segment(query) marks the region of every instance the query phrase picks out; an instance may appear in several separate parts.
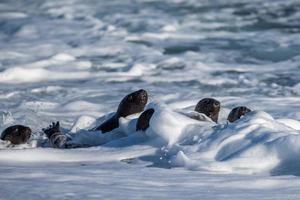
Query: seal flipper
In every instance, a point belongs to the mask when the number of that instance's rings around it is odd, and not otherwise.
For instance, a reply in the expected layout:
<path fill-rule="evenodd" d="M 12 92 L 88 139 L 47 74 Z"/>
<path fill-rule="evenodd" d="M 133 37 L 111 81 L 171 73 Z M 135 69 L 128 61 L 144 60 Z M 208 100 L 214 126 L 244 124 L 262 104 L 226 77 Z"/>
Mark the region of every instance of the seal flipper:
<path fill-rule="evenodd" d="M 119 127 L 119 117 L 118 117 L 115 115 L 113 116 L 107 120 L 103 122 L 100 126 L 99 126 L 94 130 L 98 130 L 99 132 L 99 129 L 102 133 L 106 133 L 112 131 L 114 129 Z"/>
<path fill-rule="evenodd" d="M 141 131 L 139 130 L 145 131 L 147 130 L 149 126 L 150 120 L 155 111 L 155 110 L 151 108 L 152 109 L 149 109 L 145 111 L 139 116 L 136 126 L 136 131 Z"/>
<path fill-rule="evenodd" d="M 44 129 L 42 129 L 44 133 L 45 133 L 51 144 L 54 148 L 68 148 L 67 142 L 69 138 L 60 131 L 60 126 L 59 122 L 54 123 L 54 121 L 48 128 Z"/>

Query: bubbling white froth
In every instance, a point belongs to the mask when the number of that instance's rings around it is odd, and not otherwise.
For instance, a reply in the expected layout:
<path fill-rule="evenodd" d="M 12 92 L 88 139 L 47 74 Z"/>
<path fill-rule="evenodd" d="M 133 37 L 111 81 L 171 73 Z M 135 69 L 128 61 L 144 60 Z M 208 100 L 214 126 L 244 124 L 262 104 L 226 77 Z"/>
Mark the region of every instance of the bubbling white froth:
<path fill-rule="evenodd" d="M 74 193 L 81 199 L 93 194 L 92 188 L 108 188 L 124 184 L 126 191 L 117 188 L 122 197 L 141 197 L 136 189 L 153 196 L 159 193 L 148 188 L 150 184 L 168 186 L 166 194 L 171 195 L 174 199 L 194 195 L 195 199 L 214 199 L 226 189 L 231 193 L 243 191 L 231 199 L 240 199 L 247 188 L 268 191 L 270 197 L 287 198 L 294 194 L 297 199 L 299 185 L 294 178 L 275 178 L 268 175 L 299 175 L 300 67 L 300 24 L 300 9 L 298 0 L 275 1 L 269 0 L 219 0 L 215 1 L 181 0 L 141 0 L 137 1 L 123 0 L 100 1 L 96 0 L 82 1 L 75 0 L 17 1 L 0 1 L 0 131 L 13 124 L 23 124 L 33 129 L 33 135 L 28 145 L 13 146 L 7 142 L 0 141 L 0 181 L 3 189 L 1 193 L 5 197 L 13 190 L 15 197 L 34 199 L 32 186 L 48 188 L 36 196 L 51 197 L 51 184 L 45 185 L 47 178 L 41 178 L 37 171 L 49 175 L 49 182 L 53 183 L 53 176 L 60 180 L 74 180 L 66 175 L 73 172 L 80 181 L 92 183 Z M 146 106 L 156 110 L 146 133 L 135 131 L 137 116 L 119 119 L 120 127 L 105 135 L 90 130 L 112 115 L 123 96 L 142 88 L 149 92 L 149 102 L 158 102 Z M 60 121 L 62 131 L 87 148 L 60 150 L 50 148 L 45 136 L 41 130 L 56 121 Z M 218 125 L 208 121 L 199 122 L 185 116 L 192 112 L 197 102 L 204 97 L 214 97 L 222 103 Z M 255 111 L 232 124 L 227 124 L 226 118 L 231 109 L 237 106 L 246 106 Z M 72 193 L 74 182 L 58 181 L 52 189 L 59 199 L 66 199 L 66 187 L 72 184 Z M 186 188 L 180 182 L 189 183 L 192 189 L 179 194 L 179 188 Z M 249 198 L 264 199 L 250 189 Z M 233 175 L 238 174 L 265 174 L 260 179 L 255 176 Z M 146 186 L 129 191 L 136 184 Z M 141 171 L 147 175 L 137 182 Z M 101 194 L 93 197 L 112 197 Z M 116 179 L 106 174 L 117 174 Z M 148 182 L 142 182 L 149 177 L 153 178 Z M 77 163 L 94 166 L 83 167 Z M 160 168 L 172 168 L 169 172 Z M 219 173 L 231 174 L 219 177 Z M 160 181 L 164 177 L 168 177 L 166 182 Z M 27 192 L 28 186 L 32 193 Z"/>

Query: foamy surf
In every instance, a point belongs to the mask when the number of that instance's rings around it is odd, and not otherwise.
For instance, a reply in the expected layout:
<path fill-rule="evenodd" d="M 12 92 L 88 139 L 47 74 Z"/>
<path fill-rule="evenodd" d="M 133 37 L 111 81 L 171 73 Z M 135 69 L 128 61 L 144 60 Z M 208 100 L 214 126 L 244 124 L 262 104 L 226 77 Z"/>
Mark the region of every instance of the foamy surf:
<path fill-rule="evenodd" d="M 299 0 L 273 1 L 269 0 L 185 1 L 172 0 L 102 1 L 53 0 L 45 2 L 30 1 L 0 1 L 0 130 L 14 124 L 23 124 L 32 128 L 34 136 L 29 144 L 17 147 L 0 142 L 0 198 L 11 199 L 165 199 L 299 199 L 299 187 L 298 140 L 300 113 L 299 86 L 299 40 Z M 141 88 L 148 90 L 150 102 L 159 101 L 161 105 L 152 105 L 158 110 L 147 133 L 135 132 L 136 117 L 120 119 L 120 128 L 105 136 L 88 130 L 116 110 L 119 101 L 127 94 Z M 63 131 L 76 138 L 77 142 L 93 147 L 57 150 L 50 147 L 41 129 L 46 127 L 53 121 L 60 121 Z M 197 102 L 204 97 L 212 97 L 222 102 L 218 125 L 207 122 L 199 122 L 189 119 Z M 258 112 L 232 124 L 226 124 L 227 114 L 236 106 L 246 106 Z"/>

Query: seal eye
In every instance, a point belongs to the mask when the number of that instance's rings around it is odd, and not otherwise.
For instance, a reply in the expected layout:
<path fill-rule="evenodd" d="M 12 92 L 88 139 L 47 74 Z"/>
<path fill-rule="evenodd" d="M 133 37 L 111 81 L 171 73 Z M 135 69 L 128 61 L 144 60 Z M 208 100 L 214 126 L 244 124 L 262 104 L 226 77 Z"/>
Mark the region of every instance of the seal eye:
<path fill-rule="evenodd" d="M 220 107 L 220 103 L 218 102 L 214 102 L 214 106 L 218 107 L 219 105 Z"/>

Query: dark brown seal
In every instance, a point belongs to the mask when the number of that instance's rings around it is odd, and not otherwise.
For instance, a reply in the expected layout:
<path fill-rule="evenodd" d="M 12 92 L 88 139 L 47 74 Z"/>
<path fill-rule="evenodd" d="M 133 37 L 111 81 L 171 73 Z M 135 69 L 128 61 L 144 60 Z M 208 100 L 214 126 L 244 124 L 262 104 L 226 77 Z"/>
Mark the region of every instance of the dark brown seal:
<path fill-rule="evenodd" d="M 220 109 L 220 102 L 212 98 L 205 98 L 201 100 L 196 104 L 195 111 L 205 114 L 206 116 L 210 118 L 215 122 L 217 123 Z"/>
<path fill-rule="evenodd" d="M 133 114 L 138 113 L 143 111 L 147 103 L 148 99 L 148 95 L 146 91 L 142 89 L 140 90 L 139 90 L 129 94 L 123 98 L 119 105 L 116 113 L 109 119 L 104 122 L 94 130 L 99 130 L 103 133 L 105 133 L 119 127 L 119 118 L 121 117 L 125 117 Z"/>
<path fill-rule="evenodd" d="M 252 111 L 248 108 L 244 106 L 240 106 L 238 107 L 234 107 L 236 108 L 232 109 L 228 116 L 227 120 L 232 123 L 233 122 L 239 119 L 247 113 Z"/>
<path fill-rule="evenodd" d="M 139 117 L 137 121 L 136 127 L 136 131 L 142 130 L 143 131 L 147 130 L 148 126 L 149 128 L 149 123 L 151 118 L 155 111 L 151 108 L 152 109 L 149 109 L 143 112 Z"/>
<path fill-rule="evenodd" d="M 15 125 L 7 128 L 2 132 L 1 136 L 1 140 L 10 141 L 11 143 L 16 145 L 21 144 L 27 143 L 31 135 L 31 131 L 32 132 L 30 128 L 22 125 Z"/>

